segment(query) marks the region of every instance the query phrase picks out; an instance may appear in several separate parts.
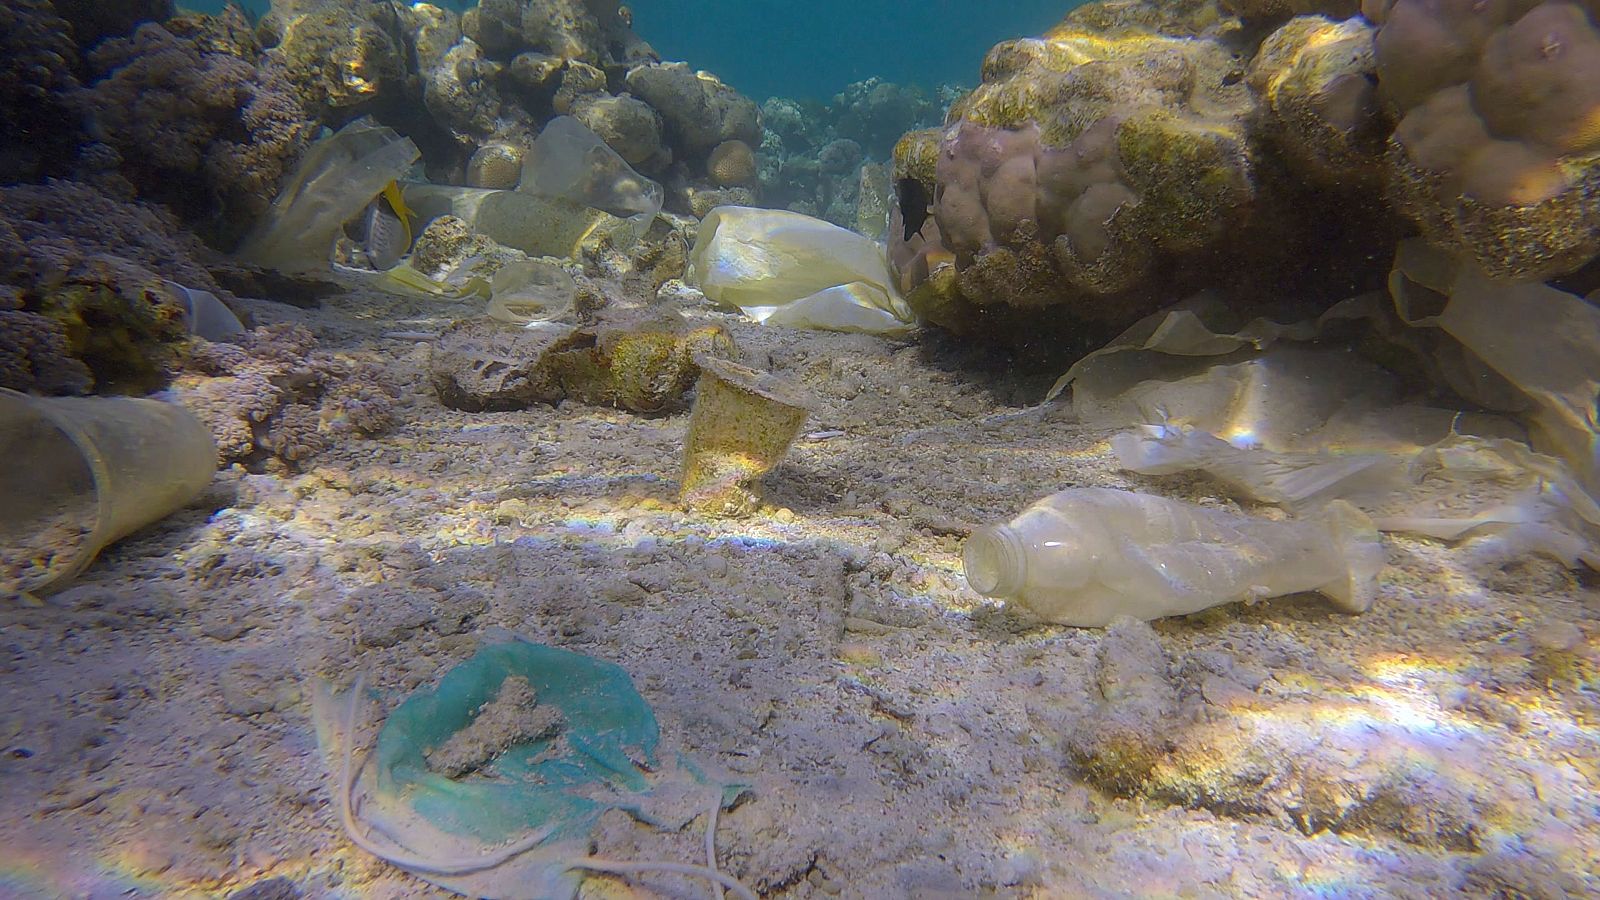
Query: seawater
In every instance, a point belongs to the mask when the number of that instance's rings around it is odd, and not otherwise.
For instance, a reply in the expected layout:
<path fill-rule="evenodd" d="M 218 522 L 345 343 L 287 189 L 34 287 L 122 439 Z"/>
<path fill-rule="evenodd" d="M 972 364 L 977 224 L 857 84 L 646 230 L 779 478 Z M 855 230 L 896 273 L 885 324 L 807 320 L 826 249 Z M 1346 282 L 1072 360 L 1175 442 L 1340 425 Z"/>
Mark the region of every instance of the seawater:
<path fill-rule="evenodd" d="M 819 0 L 802 4 L 778 0 L 677 0 L 666 2 L 631 2 L 635 30 L 665 58 L 710 71 L 757 101 L 773 96 L 826 101 L 849 84 L 872 77 L 932 89 L 944 84 L 975 85 L 983 55 L 998 41 L 1044 32 L 1077 4 L 1072 0 L 1010 0 L 1001 4 L 974 0 L 925 0 L 917 4 L 886 0 Z M 221 9 L 221 0 L 183 4 L 203 12 Z M 248 0 L 243 7 L 257 15 L 268 7 L 267 0 Z M 444 1 L 440 5 L 460 10 L 475 4 Z"/>

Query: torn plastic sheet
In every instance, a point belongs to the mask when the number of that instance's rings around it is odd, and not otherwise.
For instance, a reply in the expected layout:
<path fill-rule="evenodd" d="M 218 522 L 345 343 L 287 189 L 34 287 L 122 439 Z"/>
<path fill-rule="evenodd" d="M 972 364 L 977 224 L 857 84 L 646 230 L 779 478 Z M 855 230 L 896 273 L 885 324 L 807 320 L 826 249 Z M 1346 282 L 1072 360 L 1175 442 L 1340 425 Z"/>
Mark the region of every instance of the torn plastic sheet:
<path fill-rule="evenodd" d="M 1411 326 L 1437 328 L 1449 334 L 1477 359 L 1527 396 L 1534 408 L 1525 417 L 1532 428 L 1535 447 L 1565 459 L 1588 492 L 1600 492 L 1600 340 L 1600 309 L 1578 296 L 1543 284 L 1492 280 L 1473 267 L 1414 238 L 1400 244 L 1389 284 L 1397 313 Z M 1468 399 L 1488 403 L 1490 399 L 1475 395 L 1470 383 L 1458 388 Z"/>

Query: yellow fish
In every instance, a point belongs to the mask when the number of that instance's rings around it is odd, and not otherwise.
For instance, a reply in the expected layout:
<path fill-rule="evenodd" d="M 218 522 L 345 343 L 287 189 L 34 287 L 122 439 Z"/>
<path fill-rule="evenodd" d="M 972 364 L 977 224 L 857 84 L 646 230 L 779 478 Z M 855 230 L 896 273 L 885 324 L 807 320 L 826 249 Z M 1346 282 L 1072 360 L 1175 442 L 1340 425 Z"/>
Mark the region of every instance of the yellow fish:
<path fill-rule="evenodd" d="M 382 190 L 381 195 L 399 219 L 404 233 L 405 246 L 409 248 L 413 238 L 410 221 L 416 217 L 416 213 L 405 204 L 402 193 L 397 181 L 391 180 Z"/>

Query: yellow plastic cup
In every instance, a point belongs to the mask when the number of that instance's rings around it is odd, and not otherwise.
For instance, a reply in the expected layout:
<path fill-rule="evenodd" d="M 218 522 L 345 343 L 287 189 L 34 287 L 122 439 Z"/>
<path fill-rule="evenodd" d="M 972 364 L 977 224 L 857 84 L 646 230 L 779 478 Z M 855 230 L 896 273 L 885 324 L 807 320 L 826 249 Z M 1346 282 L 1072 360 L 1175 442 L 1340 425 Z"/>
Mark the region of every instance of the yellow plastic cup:
<path fill-rule="evenodd" d="M 217 468 L 218 452 L 208 428 L 179 404 L 136 398 L 81 397 L 40 398 L 0 388 L 0 564 L 0 590 L 33 593 L 57 587 L 86 568 L 102 548 L 188 504 L 204 490 Z"/>

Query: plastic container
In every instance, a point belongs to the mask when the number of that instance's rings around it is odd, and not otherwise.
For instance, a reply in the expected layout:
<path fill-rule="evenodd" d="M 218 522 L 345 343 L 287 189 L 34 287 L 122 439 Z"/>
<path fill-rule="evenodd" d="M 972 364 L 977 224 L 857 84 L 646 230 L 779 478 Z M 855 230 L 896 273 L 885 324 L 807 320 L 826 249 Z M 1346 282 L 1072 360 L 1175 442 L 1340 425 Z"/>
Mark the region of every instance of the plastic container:
<path fill-rule="evenodd" d="M 445 214 L 464 219 L 470 231 L 487 236 L 498 243 L 536 256 L 574 257 L 587 243 L 605 236 L 616 248 L 630 248 L 647 229 L 654 216 L 624 219 L 559 198 L 539 196 L 521 191 L 481 189 L 432 184 L 408 183 L 402 185 L 403 202 L 416 214 L 418 223 L 426 223 Z"/>
<path fill-rule="evenodd" d="M 0 496 L 6 499 L 0 510 L 0 590 L 42 592 L 80 573 L 106 545 L 166 516 L 194 499 L 209 483 L 217 467 L 217 449 L 208 428 L 178 404 L 135 398 L 39 398 L 0 388 Z"/>
<path fill-rule="evenodd" d="M 1377 532 L 1366 515 L 1344 501 L 1333 501 L 1313 519 L 1278 521 L 1244 516 L 1160 497 L 1112 489 L 1078 488 L 1063 491 L 1037 502 L 1008 523 L 975 530 L 964 548 L 963 565 L 969 585 L 981 594 L 1020 604 L 1045 621 L 1076 626 L 1104 626 L 1123 614 L 1144 620 L 1191 613 L 1225 603 L 1313 591 L 1326 595 L 1344 612 L 1362 612 L 1370 606 L 1385 555 Z"/>
<path fill-rule="evenodd" d="M 697 360 L 701 370 L 685 443 L 684 464 L 680 481 L 680 501 L 686 507 L 711 516 L 738 517 L 752 514 L 760 505 L 759 480 L 782 460 L 803 425 L 813 401 L 796 386 L 776 376 L 723 359 L 704 357 Z"/>

